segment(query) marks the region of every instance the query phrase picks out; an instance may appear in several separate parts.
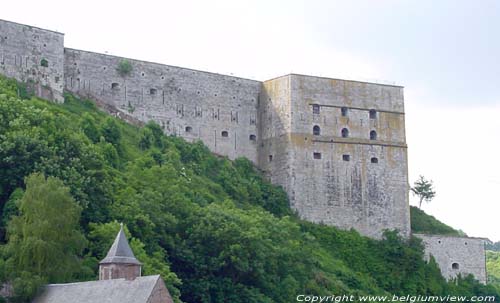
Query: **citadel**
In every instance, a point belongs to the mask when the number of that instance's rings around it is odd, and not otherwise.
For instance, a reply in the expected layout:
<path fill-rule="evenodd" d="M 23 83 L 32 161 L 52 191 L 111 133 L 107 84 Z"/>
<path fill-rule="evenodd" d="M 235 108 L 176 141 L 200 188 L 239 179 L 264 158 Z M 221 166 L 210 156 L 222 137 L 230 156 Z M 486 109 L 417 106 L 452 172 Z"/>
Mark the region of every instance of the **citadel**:
<path fill-rule="evenodd" d="M 264 81 L 258 81 L 73 49 L 64 47 L 64 34 L 31 26 L 0 20 L 0 73 L 26 83 L 42 98 L 62 103 L 64 91 L 94 100 L 102 107 L 114 112 L 122 118 L 145 122 L 153 120 L 161 126 L 166 134 L 180 136 L 189 141 L 201 140 L 212 152 L 230 158 L 245 157 L 252 161 L 273 184 L 282 186 L 288 195 L 291 207 L 305 220 L 331 225 L 343 229 L 354 229 L 367 237 L 380 238 L 385 230 L 398 230 L 405 238 L 411 235 L 409 200 L 408 170 L 403 87 L 391 85 L 291 74 Z M 451 278 L 459 274 L 472 274 L 484 284 L 487 279 L 485 261 L 484 238 L 475 238 L 414 234 L 424 241 L 427 257 L 434 256 L 444 277 Z M 125 61 L 132 68 L 126 72 L 120 71 L 120 67 Z"/>

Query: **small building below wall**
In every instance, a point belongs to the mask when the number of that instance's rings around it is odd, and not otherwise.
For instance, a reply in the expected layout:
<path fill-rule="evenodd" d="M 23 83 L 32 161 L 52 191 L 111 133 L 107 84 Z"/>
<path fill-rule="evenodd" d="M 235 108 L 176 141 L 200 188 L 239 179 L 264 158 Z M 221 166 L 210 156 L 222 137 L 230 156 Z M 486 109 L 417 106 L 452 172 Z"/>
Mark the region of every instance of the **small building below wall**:
<path fill-rule="evenodd" d="M 433 256 L 439 267 L 443 276 L 447 279 L 452 279 L 460 274 L 464 277 L 471 273 L 479 282 L 487 284 L 487 278 L 485 252 L 485 243 L 488 239 L 480 238 L 462 237 L 438 235 L 413 234 L 422 240 L 425 247 L 426 260 L 430 259 L 431 254 Z"/>

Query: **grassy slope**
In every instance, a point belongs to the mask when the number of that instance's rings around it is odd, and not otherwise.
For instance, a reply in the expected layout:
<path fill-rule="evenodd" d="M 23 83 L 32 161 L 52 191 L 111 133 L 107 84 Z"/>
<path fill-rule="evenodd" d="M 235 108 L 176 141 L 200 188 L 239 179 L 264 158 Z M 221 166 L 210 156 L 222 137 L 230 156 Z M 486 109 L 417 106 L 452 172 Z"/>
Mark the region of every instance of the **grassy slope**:
<path fill-rule="evenodd" d="M 417 233 L 436 234 L 456 236 L 464 236 L 463 232 L 456 230 L 449 226 L 441 222 L 434 217 L 425 213 L 424 211 L 416 207 L 411 206 L 410 210 L 411 220 L 411 226 L 412 232 Z"/>
<path fill-rule="evenodd" d="M 443 294 L 456 293 L 468 294 L 486 291 L 470 279 L 448 284 L 440 276 L 435 264 L 423 264 L 422 249 L 417 239 L 405 244 L 392 233 L 383 241 L 375 241 L 361 236 L 353 231 L 341 231 L 334 228 L 301 221 L 283 207 L 287 203 L 281 191 L 262 180 L 258 173 L 243 160 L 234 162 L 212 156 L 202 145 L 185 143 L 182 139 L 161 136 L 161 148 L 140 148 L 144 138 L 150 135 L 142 129 L 114 120 L 119 125 L 120 139 L 114 155 L 107 142 L 92 143 L 87 139 L 75 139 L 74 146 L 60 145 L 56 150 L 67 149 L 74 153 L 73 157 L 81 157 L 74 149 L 96 150 L 96 156 L 102 163 L 94 167 L 101 181 L 86 189 L 84 182 L 94 177 L 85 175 L 89 169 L 84 167 L 80 173 L 86 178 L 79 178 L 78 169 L 57 171 L 53 162 L 46 164 L 31 154 L 25 159 L 36 163 L 17 175 L 20 180 L 30 172 L 36 169 L 55 174 L 68 184 L 79 201 L 87 199 L 82 226 L 90 242 L 89 254 L 85 260 L 95 273 L 95 264 L 106 248 L 94 249 L 98 244 L 94 224 L 102 226 L 114 220 L 126 220 L 132 234 L 144 242 L 144 258 L 153 258 L 148 264 L 150 274 L 168 266 L 182 280 L 182 284 L 173 282 L 175 278 L 165 279 L 173 294 L 183 293 L 179 298 L 187 302 L 290 302 L 298 293 L 327 294 L 405 294 L 410 293 Z M 0 102 L 15 104 L 28 113 L 40 109 L 45 115 L 35 115 L 47 120 L 36 127 L 47 131 L 49 137 L 38 136 L 50 145 L 58 142 L 50 134 L 62 132 L 62 127 L 79 136 L 89 136 L 82 133 L 82 117 L 89 114 L 100 128 L 110 118 L 91 103 L 68 98 L 62 106 L 36 99 L 16 101 L 15 85 L 0 77 Z M 412 209 L 412 218 L 418 225 L 413 227 L 417 232 L 452 233 L 452 229 L 432 218 Z M 4 186 L 0 206 L 4 205 L 12 189 Z M 31 122 L 24 122 L 27 126 L 14 125 L 27 131 Z M 24 184 L 10 180 L 3 184 Z M 158 254 L 163 257 L 154 259 Z"/>

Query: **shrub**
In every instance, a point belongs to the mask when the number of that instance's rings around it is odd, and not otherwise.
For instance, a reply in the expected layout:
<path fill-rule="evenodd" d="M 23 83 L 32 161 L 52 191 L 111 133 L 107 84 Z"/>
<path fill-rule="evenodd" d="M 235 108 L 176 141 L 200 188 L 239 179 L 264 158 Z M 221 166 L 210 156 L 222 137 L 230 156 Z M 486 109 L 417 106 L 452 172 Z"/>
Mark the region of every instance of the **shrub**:
<path fill-rule="evenodd" d="M 119 64 L 117 68 L 117 72 L 122 76 L 125 76 L 130 74 L 132 70 L 132 66 L 129 60 L 123 59 L 122 59 Z"/>

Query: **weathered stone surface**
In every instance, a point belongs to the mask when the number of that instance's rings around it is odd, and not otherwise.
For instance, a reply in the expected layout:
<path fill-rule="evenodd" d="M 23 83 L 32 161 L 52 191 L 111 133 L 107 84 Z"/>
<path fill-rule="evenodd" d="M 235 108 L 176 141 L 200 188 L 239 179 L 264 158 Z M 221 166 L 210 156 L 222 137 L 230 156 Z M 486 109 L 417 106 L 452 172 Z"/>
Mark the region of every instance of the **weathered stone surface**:
<path fill-rule="evenodd" d="M 26 83 L 33 89 L 38 96 L 59 102 L 63 102 L 64 62 L 64 34 L 26 25 L 0 20 L 0 73 Z"/>
<path fill-rule="evenodd" d="M 433 256 L 439 267 L 444 277 L 448 279 L 454 278 L 460 274 L 464 276 L 471 274 L 482 283 L 486 284 L 487 280 L 485 252 L 485 239 L 480 238 L 460 237 L 456 237 L 436 235 L 413 234 L 422 239 L 425 246 L 426 258 L 428 259 Z"/>
<path fill-rule="evenodd" d="M 403 93 L 402 87 L 298 75 L 290 75 L 265 82 L 260 111 L 262 119 L 261 136 L 262 140 L 259 165 L 274 183 L 282 185 L 288 192 L 292 207 L 306 220 L 337 226 L 344 229 L 354 228 L 365 235 L 380 238 L 385 229 L 397 229 L 405 236 L 409 236 L 410 228 L 408 193 L 407 159 L 404 124 Z M 343 128 L 348 129 L 348 137 L 342 137 Z M 376 138 L 370 139 L 370 131 L 376 131 Z M 370 119 L 370 110 L 375 110 L 374 116 Z M 320 131 L 316 134 L 312 133 L 315 126 Z"/>
<path fill-rule="evenodd" d="M 215 153 L 234 159 L 241 156 L 256 162 L 257 156 L 257 142 L 249 137 L 253 135 L 258 139 L 257 118 L 258 100 L 261 87 L 261 82 L 228 76 L 124 58 L 65 48 L 65 89 L 78 95 L 92 98 L 116 107 L 138 119 L 145 122 L 152 120 L 161 125 L 166 134 L 181 136 L 190 141 L 201 140 Z M 126 75 L 120 75 L 117 68 L 124 59 L 131 63 L 132 71 Z"/>

